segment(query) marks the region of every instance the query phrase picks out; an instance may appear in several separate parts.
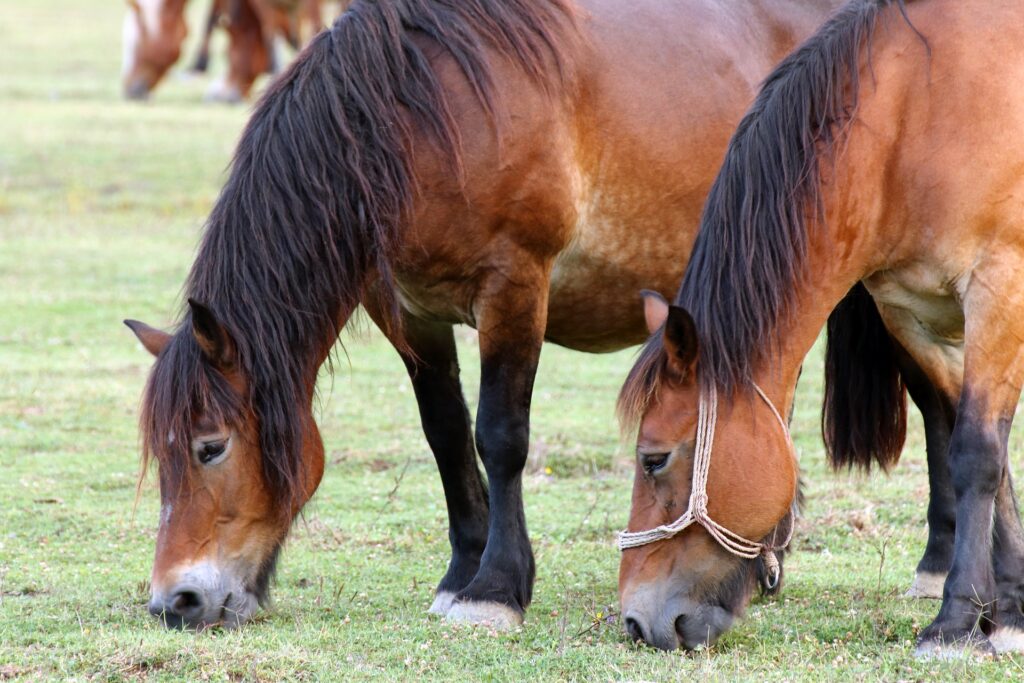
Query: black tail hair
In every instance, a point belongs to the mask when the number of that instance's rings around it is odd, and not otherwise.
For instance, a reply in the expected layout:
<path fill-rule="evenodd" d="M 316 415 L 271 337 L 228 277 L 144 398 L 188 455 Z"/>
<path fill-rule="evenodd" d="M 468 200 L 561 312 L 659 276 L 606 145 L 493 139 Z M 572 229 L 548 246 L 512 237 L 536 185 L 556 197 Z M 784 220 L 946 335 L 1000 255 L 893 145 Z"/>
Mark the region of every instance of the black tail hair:
<path fill-rule="evenodd" d="M 869 472 L 873 461 L 886 471 L 898 461 L 906 436 L 907 410 L 907 390 L 899 369 L 896 344 L 888 334 L 874 301 L 863 285 L 858 282 L 834 310 L 828 319 L 825 370 L 825 392 L 822 417 L 822 432 L 830 461 L 834 469 L 857 467 Z"/>

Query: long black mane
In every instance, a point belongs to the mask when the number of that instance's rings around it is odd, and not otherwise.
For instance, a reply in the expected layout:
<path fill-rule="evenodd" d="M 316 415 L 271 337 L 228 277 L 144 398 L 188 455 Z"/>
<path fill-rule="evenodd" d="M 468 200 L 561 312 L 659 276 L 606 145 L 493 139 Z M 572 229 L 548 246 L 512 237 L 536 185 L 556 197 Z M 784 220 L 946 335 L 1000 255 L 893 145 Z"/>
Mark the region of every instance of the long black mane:
<path fill-rule="evenodd" d="M 232 424 L 248 409 L 258 420 L 264 475 L 279 498 L 294 501 L 301 493 L 301 445 L 316 366 L 336 339 L 345 316 L 356 307 L 368 278 L 376 277 L 391 317 L 392 333 L 401 334 L 393 280 L 393 261 L 416 188 L 409 157 L 415 139 L 427 139 L 450 158 L 454 171 L 461 169 L 460 138 L 449 101 L 424 48 L 435 44 L 457 63 L 484 108 L 494 117 L 500 102 L 488 60 L 498 55 L 515 63 L 548 90 L 563 76 L 564 51 L 575 16 L 567 0 L 357 0 L 328 31 L 322 32 L 263 96 L 241 137 L 228 179 L 210 216 L 184 294 L 210 307 L 235 342 L 238 369 L 248 381 L 249 396 L 235 398 L 223 378 L 205 361 L 191 332 L 190 314 L 184 312 L 174 337 L 155 364 L 142 405 L 143 458 L 157 457 L 162 476 L 181 476 L 188 466 L 188 439 L 167 436 L 192 434 L 192 418 L 200 412 Z"/>
<path fill-rule="evenodd" d="M 771 353 L 773 334 L 779 321 L 790 312 L 797 285 L 803 274 L 810 226 L 824 221 L 820 168 L 829 161 L 857 107 L 861 49 L 870 43 L 879 13 L 893 3 L 903 9 L 902 0 L 851 0 L 773 70 L 731 139 L 724 161 L 707 199 L 699 232 L 676 302 L 694 316 L 700 347 L 700 381 L 730 394 L 752 382 L 752 370 Z M 644 347 L 620 394 L 619 411 L 625 424 L 633 423 L 643 411 L 666 366 L 661 334 L 654 334 Z"/>

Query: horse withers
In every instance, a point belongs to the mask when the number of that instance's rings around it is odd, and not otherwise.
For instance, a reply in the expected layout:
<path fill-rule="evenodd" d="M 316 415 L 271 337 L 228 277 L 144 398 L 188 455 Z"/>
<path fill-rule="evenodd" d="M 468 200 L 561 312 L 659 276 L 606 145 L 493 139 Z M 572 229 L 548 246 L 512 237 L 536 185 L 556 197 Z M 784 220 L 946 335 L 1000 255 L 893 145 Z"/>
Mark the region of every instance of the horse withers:
<path fill-rule="evenodd" d="M 656 306 L 653 335 L 623 388 L 620 405 L 627 422 L 638 421 L 638 465 L 619 581 L 624 613 L 640 638 L 658 645 L 693 647 L 713 643 L 741 611 L 747 596 L 737 596 L 734 583 L 752 570 L 750 555 L 768 551 L 793 501 L 795 469 L 791 443 L 768 409 L 790 405 L 801 362 L 835 308 L 852 291 L 869 294 L 885 327 L 931 387 L 932 400 L 947 416 L 934 424 L 936 440 L 947 444 L 955 512 L 951 561 L 937 618 L 919 634 L 919 654 L 1024 649 L 1024 539 L 1009 471 L 1006 440 L 1024 379 L 1022 295 L 1018 277 L 1024 265 L 1023 143 L 1006 133 L 1024 123 L 1024 101 L 1015 85 L 1024 69 L 1024 6 L 1013 1 L 987 3 L 985 12 L 951 0 L 925 0 L 896 4 L 881 0 L 853 0 L 772 73 L 735 133 L 707 202 L 695 247 L 674 305 Z M 707 510 L 706 518 L 750 544 L 729 545 L 686 516 L 691 508 Z M 867 430 L 827 430 L 831 439 L 851 439 L 840 451 L 857 450 L 852 441 L 879 435 Z M 864 308 L 846 299 L 840 317 Z M 706 478 L 696 468 L 711 459 Z"/>

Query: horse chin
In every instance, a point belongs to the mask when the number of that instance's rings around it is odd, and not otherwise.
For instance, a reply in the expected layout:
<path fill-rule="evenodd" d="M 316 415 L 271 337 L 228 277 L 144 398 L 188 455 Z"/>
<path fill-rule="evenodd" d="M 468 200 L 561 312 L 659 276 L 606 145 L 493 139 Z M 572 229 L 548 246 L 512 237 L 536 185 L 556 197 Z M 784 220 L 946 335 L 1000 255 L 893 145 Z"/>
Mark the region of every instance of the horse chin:
<path fill-rule="evenodd" d="M 676 633 L 682 647 L 688 650 L 695 650 L 714 645 L 720 636 L 731 627 L 735 619 L 735 615 L 724 608 L 714 605 L 699 605 L 691 615 L 678 617 L 674 625 Z"/>
<path fill-rule="evenodd" d="M 624 624 L 628 635 L 633 639 L 663 650 L 673 650 L 681 647 L 691 651 L 713 645 L 721 635 L 731 627 L 738 615 L 723 606 L 695 600 L 680 593 L 666 597 L 658 585 L 649 585 L 635 592 L 623 605 Z"/>
<path fill-rule="evenodd" d="M 259 608 L 260 602 L 256 594 L 246 591 L 240 594 L 231 593 L 223 604 L 218 616 L 220 620 L 215 624 L 228 629 L 238 628 L 249 621 Z"/>

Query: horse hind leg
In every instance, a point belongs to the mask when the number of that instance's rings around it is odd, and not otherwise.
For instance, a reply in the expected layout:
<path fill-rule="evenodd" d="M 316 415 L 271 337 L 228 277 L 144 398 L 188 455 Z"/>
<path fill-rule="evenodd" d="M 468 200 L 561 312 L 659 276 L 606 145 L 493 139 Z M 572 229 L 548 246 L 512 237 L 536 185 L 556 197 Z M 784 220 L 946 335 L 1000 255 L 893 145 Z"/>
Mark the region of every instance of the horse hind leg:
<path fill-rule="evenodd" d="M 920 410 L 924 421 L 930 495 L 927 512 L 928 538 L 924 553 L 916 568 L 914 581 L 906 593 L 906 598 L 941 599 L 944 584 L 952 562 L 955 533 L 955 499 L 947 461 L 950 437 L 955 417 L 953 402 L 939 392 L 920 368 L 906 352 L 897 353 L 897 362 L 911 398 Z"/>
<path fill-rule="evenodd" d="M 438 614 L 447 614 L 457 593 L 465 588 L 477 573 L 488 536 L 488 503 L 487 490 L 478 468 L 469 413 L 463 394 L 452 326 L 410 320 L 407 325 L 407 339 L 415 356 L 401 354 L 412 382 L 419 409 L 423 430 L 437 463 L 447 504 L 449 520 L 449 537 L 452 553 L 447 571 L 437 587 L 435 599 L 429 611 Z"/>
<path fill-rule="evenodd" d="M 449 539 L 452 553 L 447 570 L 437 587 L 434 600 L 428 612 L 447 615 L 456 594 L 469 584 L 477 572 L 488 536 L 488 507 L 487 490 L 478 466 L 469 412 L 463 394 L 453 328 L 448 324 L 429 322 L 407 316 L 404 321 L 404 340 L 410 351 L 399 351 L 412 383 L 425 436 L 436 461 L 445 495 L 449 521 Z M 388 328 L 371 299 L 365 302 L 369 314 L 383 331 Z"/>

